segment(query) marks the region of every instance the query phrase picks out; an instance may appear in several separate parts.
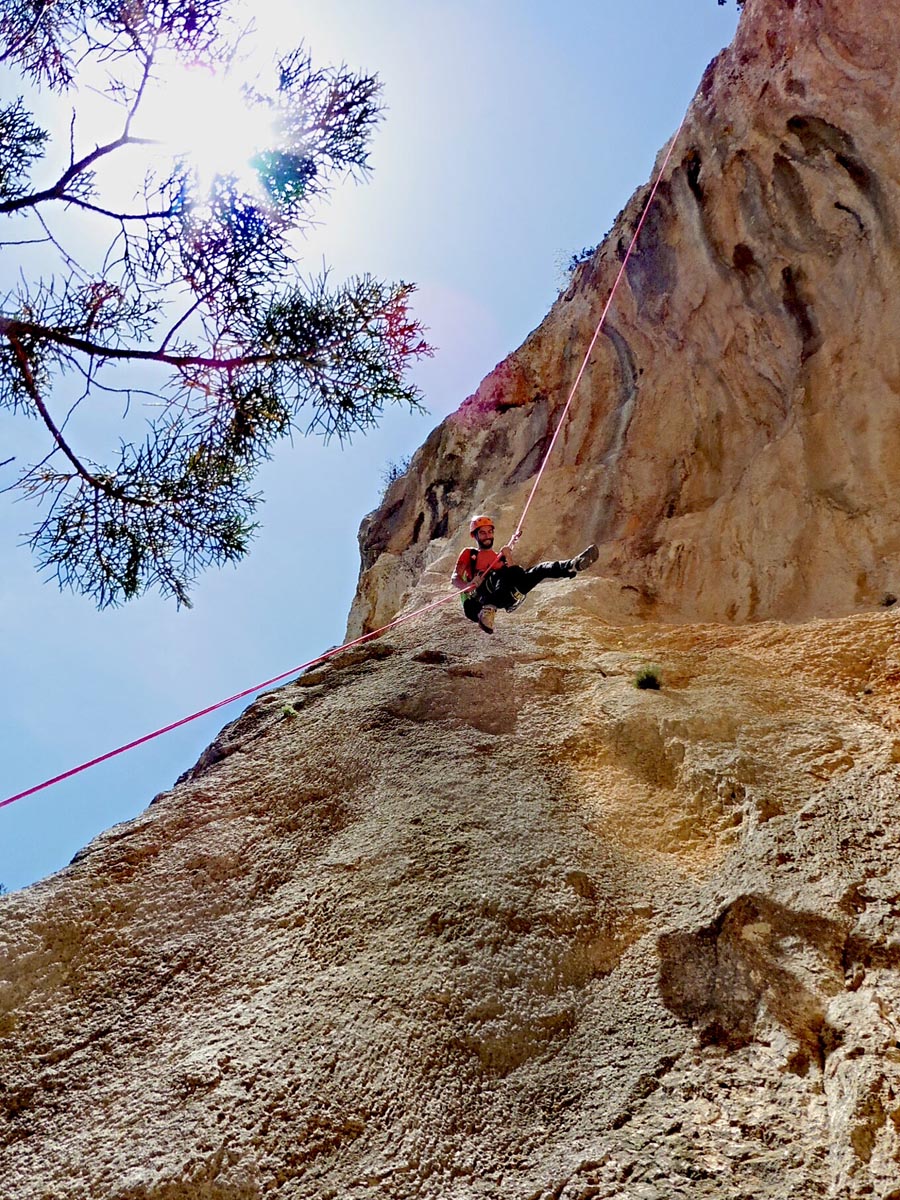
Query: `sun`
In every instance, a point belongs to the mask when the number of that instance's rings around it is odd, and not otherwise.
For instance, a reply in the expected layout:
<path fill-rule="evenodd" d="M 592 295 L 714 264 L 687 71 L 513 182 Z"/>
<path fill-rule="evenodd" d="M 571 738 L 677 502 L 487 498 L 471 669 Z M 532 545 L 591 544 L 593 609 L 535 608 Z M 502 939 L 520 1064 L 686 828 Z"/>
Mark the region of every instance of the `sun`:
<path fill-rule="evenodd" d="M 216 69 L 206 64 L 172 63 L 148 94 L 142 107 L 142 125 L 169 155 L 186 160 L 195 176 L 200 190 L 208 189 L 216 176 L 234 176 L 245 191 L 258 194 L 262 188 L 252 165 L 253 158 L 275 143 L 273 111 L 260 101 L 255 102 L 241 81 L 223 68 Z"/>

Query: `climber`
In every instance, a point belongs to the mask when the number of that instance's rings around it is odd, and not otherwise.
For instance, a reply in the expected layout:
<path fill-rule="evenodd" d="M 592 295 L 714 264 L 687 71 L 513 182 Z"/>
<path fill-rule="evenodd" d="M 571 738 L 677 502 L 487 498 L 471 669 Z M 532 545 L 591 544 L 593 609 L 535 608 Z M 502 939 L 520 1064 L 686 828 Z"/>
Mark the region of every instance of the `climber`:
<path fill-rule="evenodd" d="M 482 514 L 473 517 L 470 523 L 470 533 L 478 546 L 463 551 L 460 555 L 451 581 L 455 588 L 465 593 L 462 598 L 465 615 L 489 634 L 493 634 L 495 613 L 499 607 L 509 612 L 518 607 L 533 588 L 546 579 L 574 578 L 576 574 L 597 561 L 600 552 L 593 543 L 573 559 L 544 562 L 526 569 L 513 563 L 511 546 L 505 546 L 498 552 L 493 551 L 494 523 L 490 516 Z"/>

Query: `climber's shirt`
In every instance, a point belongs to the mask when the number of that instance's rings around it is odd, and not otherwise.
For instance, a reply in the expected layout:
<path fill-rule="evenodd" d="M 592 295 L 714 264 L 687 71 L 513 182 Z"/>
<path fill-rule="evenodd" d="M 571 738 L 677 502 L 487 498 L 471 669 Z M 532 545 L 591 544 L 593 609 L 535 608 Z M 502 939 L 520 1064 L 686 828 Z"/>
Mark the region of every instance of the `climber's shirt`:
<path fill-rule="evenodd" d="M 493 565 L 501 566 L 497 559 L 497 553 L 492 549 L 480 549 L 468 548 L 463 550 L 458 559 L 455 570 L 456 577 L 468 583 L 474 578 L 476 574 L 481 574 Z"/>

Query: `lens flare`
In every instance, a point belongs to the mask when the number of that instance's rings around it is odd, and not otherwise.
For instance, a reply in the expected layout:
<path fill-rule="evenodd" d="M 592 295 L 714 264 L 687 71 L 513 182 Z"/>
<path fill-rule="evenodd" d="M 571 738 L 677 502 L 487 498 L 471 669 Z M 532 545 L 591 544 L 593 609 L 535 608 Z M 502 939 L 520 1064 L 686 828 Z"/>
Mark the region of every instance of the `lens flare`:
<path fill-rule="evenodd" d="M 234 176 L 242 189 L 252 194 L 262 195 L 259 179 L 251 164 L 254 156 L 271 147 L 275 139 L 272 111 L 263 103 L 253 100 L 239 81 L 223 69 L 217 71 L 206 65 L 178 65 L 171 67 L 146 99 L 142 114 L 142 124 L 149 129 L 167 153 L 184 160 L 194 173 L 200 192 L 207 190 L 216 176 Z"/>

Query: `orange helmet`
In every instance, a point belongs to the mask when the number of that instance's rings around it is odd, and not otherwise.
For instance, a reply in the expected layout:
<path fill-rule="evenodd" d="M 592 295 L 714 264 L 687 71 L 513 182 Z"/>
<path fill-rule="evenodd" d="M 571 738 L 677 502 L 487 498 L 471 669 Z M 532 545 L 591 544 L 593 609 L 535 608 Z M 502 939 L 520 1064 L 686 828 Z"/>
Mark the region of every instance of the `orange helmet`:
<path fill-rule="evenodd" d="M 474 536 L 477 529 L 484 527 L 494 527 L 494 520 L 488 515 L 482 514 L 472 517 L 470 524 L 470 535 Z"/>

